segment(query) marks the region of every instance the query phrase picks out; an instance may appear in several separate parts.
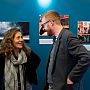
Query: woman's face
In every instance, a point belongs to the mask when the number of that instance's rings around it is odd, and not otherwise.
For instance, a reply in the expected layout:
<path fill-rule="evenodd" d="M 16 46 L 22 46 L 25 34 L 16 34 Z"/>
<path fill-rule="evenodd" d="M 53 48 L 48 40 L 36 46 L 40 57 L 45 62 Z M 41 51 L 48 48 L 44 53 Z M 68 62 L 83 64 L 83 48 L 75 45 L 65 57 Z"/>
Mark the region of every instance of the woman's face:
<path fill-rule="evenodd" d="M 23 48 L 23 40 L 24 42 L 23 37 L 21 32 L 17 32 L 14 37 L 13 42 L 13 44 L 16 49 L 20 49 Z"/>

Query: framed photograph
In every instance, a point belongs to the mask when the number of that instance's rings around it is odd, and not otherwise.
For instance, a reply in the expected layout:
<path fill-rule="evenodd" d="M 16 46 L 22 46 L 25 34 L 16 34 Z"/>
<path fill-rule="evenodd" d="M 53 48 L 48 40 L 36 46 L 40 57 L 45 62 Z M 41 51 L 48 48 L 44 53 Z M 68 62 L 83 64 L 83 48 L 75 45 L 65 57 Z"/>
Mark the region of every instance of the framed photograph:
<path fill-rule="evenodd" d="M 29 24 L 31 23 L 27 22 L 6 22 L 2 21 L 4 22 L 0 22 L 0 39 L 3 39 L 3 36 L 6 31 L 12 28 L 16 28 L 14 27 L 19 28 L 20 28 L 23 34 L 24 41 L 25 40 L 29 40 Z"/>
<path fill-rule="evenodd" d="M 69 15 L 60 15 L 61 23 L 65 29 L 69 29 Z M 46 33 L 42 26 L 41 23 L 41 19 L 42 15 L 40 15 L 39 26 L 39 36 L 48 36 L 47 33 L 47 31 Z"/>
<path fill-rule="evenodd" d="M 47 32 L 44 29 L 41 24 L 42 15 L 40 15 L 40 20 L 39 20 L 39 36 L 40 36 L 40 39 L 39 39 L 39 44 L 53 44 L 53 39 L 52 39 L 52 36 L 48 36 Z M 69 15 L 60 15 L 61 23 L 64 28 L 69 30 L 70 26 L 69 26 Z M 45 36 L 45 37 L 42 36 Z M 46 37 L 46 39 L 45 38 Z M 47 37 L 46 37 L 47 36 Z"/>
<path fill-rule="evenodd" d="M 78 25 L 77 32 L 78 37 L 81 43 L 90 43 L 90 21 L 78 21 Z"/>

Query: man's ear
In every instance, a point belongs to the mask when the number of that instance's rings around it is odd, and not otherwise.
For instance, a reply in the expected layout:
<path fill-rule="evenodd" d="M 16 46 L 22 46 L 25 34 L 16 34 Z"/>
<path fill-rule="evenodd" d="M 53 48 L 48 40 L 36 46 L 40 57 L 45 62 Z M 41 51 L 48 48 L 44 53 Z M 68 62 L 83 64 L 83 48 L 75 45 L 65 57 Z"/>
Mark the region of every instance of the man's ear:
<path fill-rule="evenodd" d="M 52 26 L 54 23 L 54 21 L 50 21 L 51 23 Z"/>

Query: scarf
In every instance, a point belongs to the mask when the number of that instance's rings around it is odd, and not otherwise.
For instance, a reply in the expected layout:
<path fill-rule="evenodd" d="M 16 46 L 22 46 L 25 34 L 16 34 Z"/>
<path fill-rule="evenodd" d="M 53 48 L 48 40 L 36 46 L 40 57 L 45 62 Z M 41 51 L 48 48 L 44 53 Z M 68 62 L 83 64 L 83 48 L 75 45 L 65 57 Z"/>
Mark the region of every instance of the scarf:
<path fill-rule="evenodd" d="M 24 51 L 22 49 L 21 51 L 18 55 L 18 59 L 17 61 L 13 55 L 12 55 L 10 59 L 5 58 L 5 67 L 4 71 L 5 75 L 5 90 L 18 90 L 18 76 L 17 75 L 18 69 L 17 64 L 19 66 L 20 78 L 21 86 L 21 90 L 24 90 L 24 83 L 23 70 L 23 66 L 22 68 L 23 63 L 26 63 L 27 61 L 27 57 Z"/>

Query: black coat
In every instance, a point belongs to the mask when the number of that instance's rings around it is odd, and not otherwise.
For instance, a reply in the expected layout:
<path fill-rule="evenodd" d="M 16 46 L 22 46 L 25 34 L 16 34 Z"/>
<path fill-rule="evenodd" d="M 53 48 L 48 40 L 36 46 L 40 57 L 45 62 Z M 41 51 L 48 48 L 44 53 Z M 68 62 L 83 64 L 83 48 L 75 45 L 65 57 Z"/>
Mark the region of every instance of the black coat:
<path fill-rule="evenodd" d="M 37 82 L 37 77 L 36 70 L 40 62 L 40 58 L 32 51 L 31 50 L 30 56 L 27 56 L 27 63 L 26 63 L 22 66 L 24 66 L 24 74 L 25 78 L 24 76 L 25 82 L 27 79 L 30 84 L 32 84 L 32 83 L 37 85 L 38 81 Z M 4 79 L 3 81 L 4 77 L 4 73 L 5 61 L 5 57 L 2 55 L 0 55 L 0 90 L 5 90 L 3 89 L 4 87 Z"/>
<path fill-rule="evenodd" d="M 87 68 L 90 64 L 90 57 L 88 52 L 84 46 L 80 44 L 79 40 L 72 34 L 73 33 L 68 30 L 64 30 L 64 28 L 60 33 L 56 42 L 56 43 L 53 59 L 54 63 L 52 71 L 53 88 L 53 90 L 70 90 L 71 87 L 69 88 L 68 89 L 69 85 L 67 85 L 67 78 L 69 78 L 72 82 L 73 80 L 74 84 L 77 82 L 79 82 L 82 77 L 84 73 L 87 69 Z M 44 90 L 47 90 L 48 84 L 46 80 L 46 88 L 45 86 Z M 46 74 L 47 74 L 49 62 L 50 58 L 48 61 Z"/>

